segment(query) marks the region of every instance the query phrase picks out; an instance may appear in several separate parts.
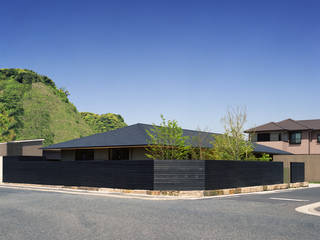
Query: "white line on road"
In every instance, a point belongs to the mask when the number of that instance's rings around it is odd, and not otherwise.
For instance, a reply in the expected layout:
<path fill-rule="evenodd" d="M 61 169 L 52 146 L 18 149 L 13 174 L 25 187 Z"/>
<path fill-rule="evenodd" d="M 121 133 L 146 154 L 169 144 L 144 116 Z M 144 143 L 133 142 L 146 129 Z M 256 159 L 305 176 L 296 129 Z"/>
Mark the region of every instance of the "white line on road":
<path fill-rule="evenodd" d="M 320 216 L 320 211 L 315 210 L 318 208 L 320 208 L 320 202 L 316 202 L 318 203 L 309 204 L 304 206 L 298 207 L 295 209 L 297 212 L 301 212 L 302 213 L 316 216 Z"/>
<path fill-rule="evenodd" d="M 286 201 L 290 201 L 303 202 L 308 201 L 310 200 L 297 199 L 283 198 L 270 198 L 268 199 L 277 200 Z"/>

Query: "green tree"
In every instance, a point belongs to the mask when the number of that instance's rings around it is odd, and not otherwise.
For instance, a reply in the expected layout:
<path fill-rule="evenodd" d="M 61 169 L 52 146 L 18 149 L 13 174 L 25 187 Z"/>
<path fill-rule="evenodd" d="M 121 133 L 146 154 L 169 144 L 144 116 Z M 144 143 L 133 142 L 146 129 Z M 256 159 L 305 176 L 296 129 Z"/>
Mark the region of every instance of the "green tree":
<path fill-rule="evenodd" d="M 197 134 L 194 136 L 193 136 L 191 141 L 192 145 L 190 150 L 192 159 L 201 160 L 208 160 L 213 159 L 213 150 L 212 148 L 208 148 L 207 144 L 211 138 L 215 137 L 213 135 L 206 130 L 201 130 L 199 127 L 197 130 Z"/>
<path fill-rule="evenodd" d="M 189 159 L 190 147 L 191 146 L 187 146 L 186 142 L 189 138 L 183 135 L 183 131 L 181 127 L 179 127 L 177 121 L 171 120 L 166 121 L 166 120 L 162 114 L 161 117 L 162 121 L 159 127 L 154 124 L 150 130 L 146 130 L 149 138 L 148 141 L 148 145 L 145 150 L 147 151 L 146 156 L 152 159 L 156 160 Z"/>
<path fill-rule="evenodd" d="M 247 115 L 245 109 L 239 107 L 234 109 L 229 110 L 226 115 L 222 120 L 224 123 L 225 133 L 221 135 L 215 136 L 215 140 L 213 143 L 214 148 L 213 153 L 214 158 L 220 160 L 247 160 L 252 158 L 253 146 L 251 142 L 246 139 L 244 132 L 244 125 L 247 120 Z"/>
<path fill-rule="evenodd" d="M 91 126 L 96 133 L 100 133 L 108 131 L 113 130 L 127 126 L 122 116 L 118 114 L 109 113 L 103 114 L 96 114 L 88 112 L 81 112 L 81 115 L 84 120 Z"/>

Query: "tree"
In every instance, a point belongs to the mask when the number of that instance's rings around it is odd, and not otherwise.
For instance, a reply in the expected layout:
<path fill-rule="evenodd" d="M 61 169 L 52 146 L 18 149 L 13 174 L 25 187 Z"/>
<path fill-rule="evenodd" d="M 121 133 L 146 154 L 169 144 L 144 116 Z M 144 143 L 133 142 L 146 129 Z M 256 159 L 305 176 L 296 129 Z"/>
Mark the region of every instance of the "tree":
<path fill-rule="evenodd" d="M 162 121 L 159 127 L 154 124 L 150 130 L 146 130 L 147 134 L 149 138 L 148 141 L 148 145 L 146 148 L 147 153 L 146 154 L 147 157 L 156 160 L 186 159 L 189 157 L 190 146 L 187 146 L 186 142 L 189 137 L 183 136 L 183 132 L 182 128 L 178 126 L 177 121 L 171 120 L 166 121 L 166 120 L 162 114 L 161 117 Z"/>
<path fill-rule="evenodd" d="M 215 136 L 215 141 L 213 142 L 214 150 L 214 158 L 221 160 L 246 160 L 252 157 L 253 147 L 252 143 L 245 138 L 244 131 L 244 125 L 247 121 L 247 117 L 246 110 L 243 108 L 237 107 L 237 108 L 229 110 L 226 115 L 222 120 L 224 124 L 225 133 L 221 135 Z"/>
<path fill-rule="evenodd" d="M 192 137 L 192 144 L 190 152 L 191 152 L 191 157 L 192 159 L 201 160 L 206 160 L 213 159 L 213 152 L 211 148 L 208 148 L 207 144 L 210 140 L 211 139 L 215 137 L 206 129 L 204 130 L 199 129 L 201 128 L 197 128 L 197 133 L 196 135 Z"/>

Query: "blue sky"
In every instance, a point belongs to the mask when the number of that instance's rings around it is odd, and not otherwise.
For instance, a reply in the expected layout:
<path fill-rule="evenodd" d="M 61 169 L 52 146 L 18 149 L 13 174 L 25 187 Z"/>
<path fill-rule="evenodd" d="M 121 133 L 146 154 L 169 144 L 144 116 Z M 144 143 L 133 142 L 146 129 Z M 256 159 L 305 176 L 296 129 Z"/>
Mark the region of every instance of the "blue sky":
<path fill-rule="evenodd" d="M 247 127 L 287 118 L 300 119 L 320 118 L 319 106 L 320 68 L 320 0 L 298 1 L 291 0 L 245 1 L 173 1 L 93 1 L 9 1 L 1 2 L 0 24 L 1 28 L 0 45 L 0 68 L 27 68 L 48 76 L 54 80 L 59 87 L 65 87 L 71 92 L 71 100 L 79 110 L 100 113 L 112 112 L 121 114 L 129 125 L 139 122 L 148 123 L 159 123 L 161 112 L 169 119 L 176 119 L 182 127 L 193 129 L 200 127 L 219 132 L 223 132 L 223 126 L 220 120 L 229 106 L 246 106 L 248 115 Z"/>

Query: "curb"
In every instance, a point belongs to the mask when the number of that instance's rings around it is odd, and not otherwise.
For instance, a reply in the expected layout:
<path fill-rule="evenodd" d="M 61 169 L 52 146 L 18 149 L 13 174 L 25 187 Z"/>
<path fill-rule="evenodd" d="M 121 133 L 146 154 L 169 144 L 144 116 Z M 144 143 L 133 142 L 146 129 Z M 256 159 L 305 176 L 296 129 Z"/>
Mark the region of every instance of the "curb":
<path fill-rule="evenodd" d="M 147 190 L 136 190 L 122 189 L 106 188 L 88 187 L 72 186 L 50 185 L 27 184 L 9 183 L 5 183 L 1 185 L 16 187 L 26 187 L 42 189 L 46 189 L 65 190 L 90 192 L 104 194 L 121 194 L 129 196 L 138 196 L 152 198 L 162 198 L 169 199 L 167 198 L 180 199 L 199 199 L 207 197 L 228 195 L 250 193 L 269 191 L 280 190 L 294 188 L 308 187 L 310 183 L 306 182 L 300 182 L 296 183 L 290 183 L 259 186 L 255 186 L 236 188 L 213 190 L 205 190 L 183 191 L 169 191 Z"/>

